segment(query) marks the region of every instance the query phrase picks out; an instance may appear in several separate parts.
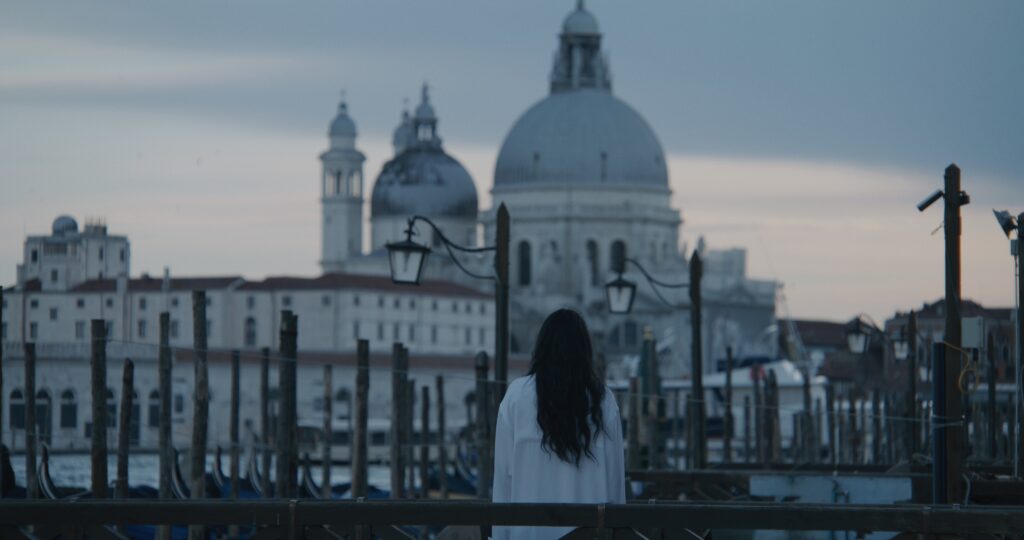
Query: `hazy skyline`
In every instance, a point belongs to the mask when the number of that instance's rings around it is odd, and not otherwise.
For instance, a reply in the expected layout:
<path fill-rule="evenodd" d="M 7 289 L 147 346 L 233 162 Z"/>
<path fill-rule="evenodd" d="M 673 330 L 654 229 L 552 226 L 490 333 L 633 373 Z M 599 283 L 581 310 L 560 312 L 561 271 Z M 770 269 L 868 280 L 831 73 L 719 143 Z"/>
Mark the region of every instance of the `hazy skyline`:
<path fill-rule="evenodd" d="M 0 284 L 13 284 L 25 234 L 46 234 L 56 214 L 105 217 L 112 232 L 131 239 L 133 273 L 215 274 L 314 274 L 319 253 L 318 154 L 327 147 L 326 131 L 343 87 L 359 129 L 369 188 L 391 153 L 390 140 L 405 97 L 414 99 L 423 80 L 429 81 L 446 149 L 469 169 L 487 208 L 495 158 L 506 131 L 526 108 L 546 94 L 550 63 L 562 19 L 575 2 L 480 3 L 469 0 L 434 2 L 312 2 L 296 7 L 272 2 L 175 3 L 143 6 L 127 2 L 87 2 L 60 6 L 0 2 L 0 210 Z M 852 5 L 811 2 L 591 2 L 586 5 L 598 18 L 610 58 L 614 93 L 640 111 L 654 128 L 668 154 L 674 205 L 683 212 L 682 238 L 691 246 L 703 234 L 711 247 L 746 247 L 751 276 L 782 281 L 794 316 L 844 318 L 865 311 L 877 319 L 943 295 L 942 276 L 941 210 L 918 214 L 913 205 L 941 184 L 943 168 L 954 160 L 961 166 L 972 204 L 964 209 L 964 295 L 990 305 L 1012 305 L 1013 269 L 1008 244 L 996 227 L 991 207 L 1024 210 L 1024 32 L 1024 5 L 1013 2 L 865 2 Z"/>

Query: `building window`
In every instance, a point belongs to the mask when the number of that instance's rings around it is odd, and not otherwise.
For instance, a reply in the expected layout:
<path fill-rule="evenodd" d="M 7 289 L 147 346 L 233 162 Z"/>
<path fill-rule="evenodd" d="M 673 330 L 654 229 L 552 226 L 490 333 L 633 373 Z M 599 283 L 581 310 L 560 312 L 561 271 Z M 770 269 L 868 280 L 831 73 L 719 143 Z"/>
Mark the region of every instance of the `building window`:
<path fill-rule="evenodd" d="M 414 342 L 415 340 L 415 324 L 410 324 L 409 326 L 408 337 L 410 342 Z"/>
<path fill-rule="evenodd" d="M 61 393 L 60 428 L 77 428 L 77 404 L 73 390 L 67 389 Z"/>
<path fill-rule="evenodd" d="M 331 302 L 331 299 L 329 295 L 323 295 L 321 298 L 321 303 L 323 307 L 325 307 L 330 306 Z"/>
<path fill-rule="evenodd" d="M 282 297 L 282 305 L 285 307 L 290 307 L 292 302 L 291 297 L 286 295 Z"/>
<path fill-rule="evenodd" d="M 438 339 L 438 329 L 436 325 L 432 325 L 431 328 L 431 342 L 432 344 L 436 344 Z"/>
<path fill-rule="evenodd" d="M 465 311 L 467 314 L 471 314 L 472 310 L 472 306 L 470 302 L 467 302 L 465 305 Z"/>
<path fill-rule="evenodd" d="M 79 308 L 84 308 L 85 304 L 85 302 L 84 298 L 78 298 L 76 301 L 76 306 Z"/>
<path fill-rule="evenodd" d="M 101 246 L 98 251 L 98 259 L 102 261 L 103 259 L 104 261 L 104 250 Z"/>
<path fill-rule="evenodd" d="M 36 394 L 36 428 L 37 440 L 42 443 L 49 445 L 51 442 L 52 418 L 52 401 L 48 391 L 40 389 Z"/>
<path fill-rule="evenodd" d="M 205 302 L 207 307 L 211 307 L 212 305 L 212 296 L 207 296 Z"/>
<path fill-rule="evenodd" d="M 458 306 L 457 302 L 453 301 L 452 304 L 452 312 L 454 313 L 458 313 Z"/>
<path fill-rule="evenodd" d="M 37 299 L 31 299 L 29 305 L 30 303 L 30 308 L 34 309 L 38 308 L 38 306 L 39 304 Z"/>
<path fill-rule="evenodd" d="M 252 316 L 245 319 L 244 328 L 244 342 L 247 347 L 256 347 L 257 336 L 256 321 Z"/>
<path fill-rule="evenodd" d="M 255 298 L 253 295 L 249 295 L 246 299 L 246 305 L 247 309 L 253 309 L 255 305 Z"/>
<path fill-rule="evenodd" d="M 465 344 L 467 345 L 471 345 L 471 341 L 472 335 L 471 328 L 467 327 L 465 330 Z"/>
<path fill-rule="evenodd" d="M 360 299 L 359 295 L 354 295 L 353 300 L 353 305 L 358 306 L 360 305 Z"/>
<path fill-rule="evenodd" d="M 38 323 L 32 321 L 29 326 L 29 338 L 33 341 L 37 339 L 38 331 Z"/>
<path fill-rule="evenodd" d="M 113 299 L 111 298 L 106 298 L 105 303 L 106 307 L 108 308 L 112 308 L 113 306 Z"/>
<path fill-rule="evenodd" d="M 51 269 L 50 276 L 51 282 L 57 283 L 58 279 L 58 270 L 56 269 Z"/>
<path fill-rule="evenodd" d="M 400 307 L 400 299 L 399 297 L 395 297 L 393 303 L 393 307 L 397 309 L 401 308 Z"/>
<path fill-rule="evenodd" d="M 377 337 L 378 341 L 383 341 L 384 339 L 384 324 L 379 322 L 377 326 Z"/>
<path fill-rule="evenodd" d="M 486 340 L 486 329 L 484 328 L 480 328 L 479 331 L 479 345 L 484 345 Z"/>
<path fill-rule="evenodd" d="M 120 262 L 124 262 L 125 260 L 125 251 L 123 248 L 119 250 L 119 258 Z"/>
<path fill-rule="evenodd" d="M 85 338 L 85 325 L 86 325 L 85 321 L 75 321 L 75 338 L 81 340 Z"/>
<path fill-rule="evenodd" d="M 616 273 L 623 273 L 625 269 L 625 260 L 627 256 L 625 242 L 621 240 L 617 240 L 612 243 L 610 253 L 610 258 L 609 262 L 611 272 Z"/>
<path fill-rule="evenodd" d="M 415 299 L 410 299 L 409 304 L 410 309 L 415 309 L 416 305 L 416 303 Z"/>
<path fill-rule="evenodd" d="M 49 309 L 49 319 L 52 321 L 56 321 L 58 318 L 58 311 L 56 307 L 53 307 Z"/>
<path fill-rule="evenodd" d="M 178 307 L 179 303 L 179 299 L 177 297 L 173 297 L 172 299 L 171 297 L 171 307 Z"/>
<path fill-rule="evenodd" d="M 395 322 L 394 324 L 393 322 L 393 339 L 398 342 L 401 338 L 400 337 L 400 327 L 399 323 Z"/>
<path fill-rule="evenodd" d="M 38 252 L 36 249 L 32 249 L 34 250 L 31 250 L 30 258 L 32 263 L 36 263 L 38 260 Z"/>
<path fill-rule="evenodd" d="M 174 403 L 173 405 L 174 413 L 179 414 L 184 413 L 184 396 L 181 394 L 176 394 L 174 397 Z"/>
<path fill-rule="evenodd" d="M 532 280 L 531 247 L 528 241 L 524 240 L 519 242 L 518 247 L 518 284 L 521 286 L 529 286 Z"/>
<path fill-rule="evenodd" d="M 586 243 L 586 252 L 588 267 L 590 275 L 590 280 L 591 286 L 600 286 L 599 254 L 599 250 L 597 242 L 593 240 L 588 240 Z"/>
<path fill-rule="evenodd" d="M 25 410 L 24 395 L 20 389 L 14 389 L 9 396 L 9 424 L 12 429 L 25 429 Z"/>
<path fill-rule="evenodd" d="M 139 338 L 145 338 L 146 336 L 147 327 L 146 320 L 137 320 L 137 334 Z"/>
<path fill-rule="evenodd" d="M 432 303 L 432 311 L 437 311 L 438 309 L 438 302 L 435 300 L 433 300 Z"/>
<path fill-rule="evenodd" d="M 179 334 L 179 320 L 171 320 L 169 327 L 169 333 L 171 338 L 178 338 Z"/>
<path fill-rule="evenodd" d="M 147 307 L 147 299 L 144 297 L 140 297 L 138 302 L 138 306 L 140 311 L 145 311 Z"/>
<path fill-rule="evenodd" d="M 378 307 L 383 309 L 385 301 L 383 296 L 379 296 L 378 299 Z"/>
<path fill-rule="evenodd" d="M 482 315 L 486 314 L 486 305 L 485 303 L 481 303 L 479 306 L 479 313 Z"/>
<path fill-rule="evenodd" d="M 149 395 L 148 412 L 148 420 L 147 425 L 150 427 L 159 427 L 160 407 L 160 395 L 158 390 L 154 389 Z"/>

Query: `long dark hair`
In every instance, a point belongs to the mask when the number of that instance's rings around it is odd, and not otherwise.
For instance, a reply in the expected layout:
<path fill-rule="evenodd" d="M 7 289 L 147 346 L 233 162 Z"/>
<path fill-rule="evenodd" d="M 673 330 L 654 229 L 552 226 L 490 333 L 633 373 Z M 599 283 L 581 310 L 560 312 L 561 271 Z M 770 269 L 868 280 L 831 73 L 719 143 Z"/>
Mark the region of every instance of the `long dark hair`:
<path fill-rule="evenodd" d="M 561 308 L 548 316 L 538 334 L 533 354 L 530 372 L 535 378 L 538 410 L 537 420 L 542 432 L 542 447 L 553 452 L 563 461 L 577 465 L 583 456 L 594 457 L 591 449 L 592 443 L 603 427 L 602 405 L 605 389 L 603 381 L 599 380 L 593 368 L 591 341 L 585 321 L 576 311 Z"/>

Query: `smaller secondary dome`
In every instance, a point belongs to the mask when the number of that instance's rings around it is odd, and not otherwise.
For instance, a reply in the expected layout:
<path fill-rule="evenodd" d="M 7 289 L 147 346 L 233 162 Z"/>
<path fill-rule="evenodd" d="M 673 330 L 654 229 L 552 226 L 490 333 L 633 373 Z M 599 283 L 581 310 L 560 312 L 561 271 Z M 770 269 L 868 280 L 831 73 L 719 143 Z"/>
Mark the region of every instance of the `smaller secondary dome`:
<path fill-rule="evenodd" d="M 591 34 L 595 35 L 600 33 L 598 27 L 596 18 L 584 8 L 582 0 L 578 0 L 576 9 L 567 16 L 563 23 L 563 33 L 568 34 Z"/>
<path fill-rule="evenodd" d="M 372 190 L 371 207 L 371 217 L 397 216 L 406 217 L 421 215 L 432 217 L 458 217 L 476 219 L 478 210 L 478 200 L 476 188 L 471 176 L 459 162 L 438 148 L 418 146 L 406 150 L 400 155 L 385 164 Z"/>
<path fill-rule="evenodd" d="M 329 134 L 332 137 L 356 137 L 356 127 L 354 122 L 348 114 L 347 107 L 347 103 L 343 100 L 339 106 L 338 113 L 330 125 Z"/>
<path fill-rule="evenodd" d="M 52 231 L 54 235 L 60 235 L 70 233 L 76 233 L 78 230 L 78 226 L 76 220 L 72 217 L 68 215 L 59 215 L 54 221 L 52 225 Z"/>

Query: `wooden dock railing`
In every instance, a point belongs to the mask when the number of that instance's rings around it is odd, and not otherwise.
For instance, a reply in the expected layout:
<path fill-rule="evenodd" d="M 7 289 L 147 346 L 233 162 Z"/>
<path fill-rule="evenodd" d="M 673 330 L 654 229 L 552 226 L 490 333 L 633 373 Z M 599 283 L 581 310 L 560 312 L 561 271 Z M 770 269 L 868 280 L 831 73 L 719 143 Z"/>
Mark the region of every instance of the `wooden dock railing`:
<path fill-rule="evenodd" d="M 971 507 L 906 505 L 823 505 L 770 503 L 718 504 L 673 503 L 629 504 L 496 504 L 474 501 L 327 501 L 305 500 L 231 501 L 185 501 L 83 500 L 74 502 L 52 501 L 7 501 L 0 505 L 0 533 L 6 538 L 81 538 L 83 532 L 91 538 L 118 538 L 109 525 L 241 526 L 249 528 L 249 538 L 377 538 L 390 539 L 410 538 L 417 527 L 463 526 L 484 528 L 503 525 L 576 527 L 571 538 L 696 538 L 714 530 L 821 530 L 852 531 L 856 533 L 881 532 L 952 535 L 987 534 L 1017 534 L 1024 529 L 1024 507 Z M 33 536 L 26 535 L 26 526 L 34 526 Z"/>

